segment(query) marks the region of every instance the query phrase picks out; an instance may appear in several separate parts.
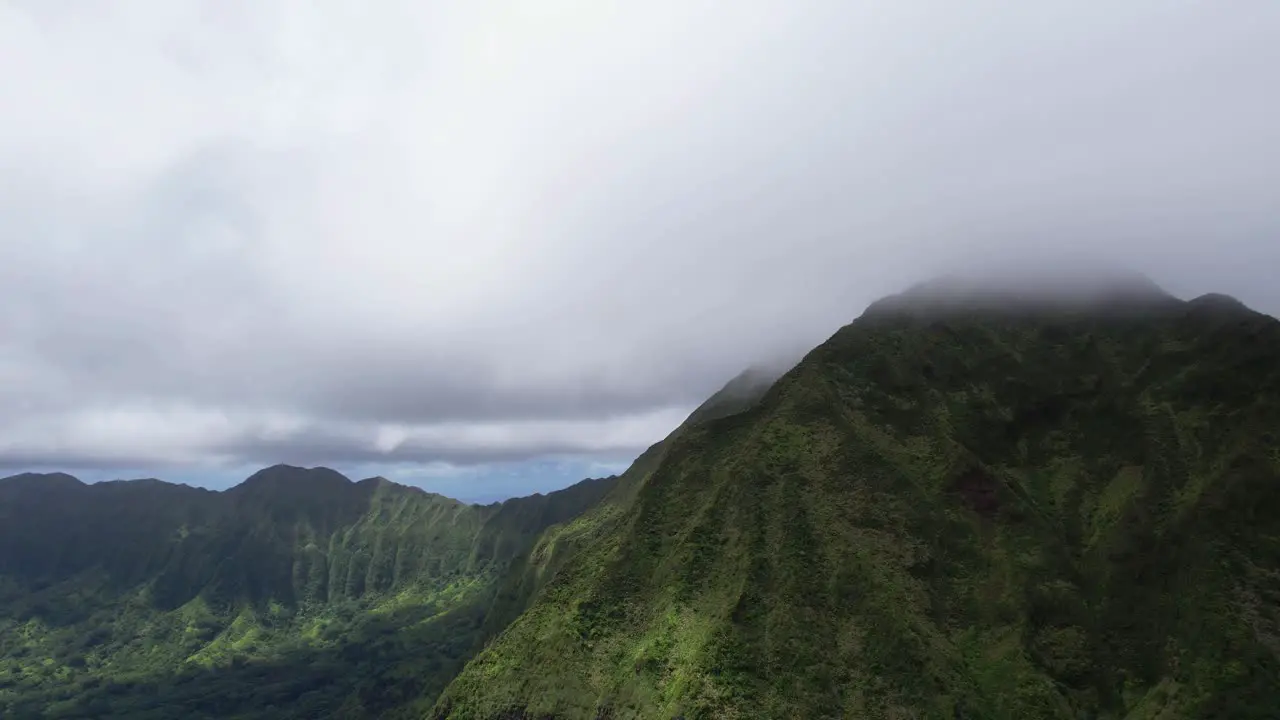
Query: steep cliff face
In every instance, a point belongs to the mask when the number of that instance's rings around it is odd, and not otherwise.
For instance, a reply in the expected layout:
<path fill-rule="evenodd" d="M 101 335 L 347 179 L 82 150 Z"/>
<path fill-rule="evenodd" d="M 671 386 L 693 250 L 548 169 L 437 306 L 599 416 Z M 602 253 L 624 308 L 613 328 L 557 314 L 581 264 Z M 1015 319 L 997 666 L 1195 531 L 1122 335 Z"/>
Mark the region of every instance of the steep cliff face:
<path fill-rule="evenodd" d="M 1020 294 L 921 290 L 878 304 L 815 350 L 754 403 L 689 424 L 624 476 L 618 501 L 591 511 L 537 545 L 524 582 L 533 604 L 464 669 L 432 711 L 436 718 L 750 718 L 761 717 L 1114 718 L 1273 717 L 1280 694 L 1280 323 L 1217 295 L 1180 302 L 1147 285 L 1100 286 L 1079 297 L 1019 302 Z"/>

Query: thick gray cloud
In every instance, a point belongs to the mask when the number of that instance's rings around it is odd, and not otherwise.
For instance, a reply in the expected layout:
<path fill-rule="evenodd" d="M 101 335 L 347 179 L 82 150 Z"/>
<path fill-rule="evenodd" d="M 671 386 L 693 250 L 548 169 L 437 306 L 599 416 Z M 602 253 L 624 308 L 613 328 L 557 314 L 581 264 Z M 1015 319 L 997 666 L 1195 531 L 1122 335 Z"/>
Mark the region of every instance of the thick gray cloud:
<path fill-rule="evenodd" d="M 0 1 L 0 465 L 107 467 L 298 462 L 466 464 L 557 455 L 630 453 L 659 438 L 691 407 L 747 364 L 816 344 L 876 298 L 975 258 L 1057 249 L 1091 254 L 1144 271 L 1174 293 L 1227 292 L 1266 312 L 1280 312 L 1280 103 L 1273 89 L 1280 64 L 1280 6 L 1272 2 L 790 2 L 670 0 L 625 4 L 567 0 L 311 4 L 293 0 L 67 3 Z"/>

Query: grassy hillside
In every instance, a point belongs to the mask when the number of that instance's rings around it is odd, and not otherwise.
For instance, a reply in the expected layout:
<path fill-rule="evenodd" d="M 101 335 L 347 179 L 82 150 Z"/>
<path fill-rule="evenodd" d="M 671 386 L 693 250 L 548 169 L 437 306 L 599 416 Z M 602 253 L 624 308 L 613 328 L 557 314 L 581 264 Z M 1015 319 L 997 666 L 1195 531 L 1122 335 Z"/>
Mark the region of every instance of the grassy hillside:
<path fill-rule="evenodd" d="M 437 718 L 1010 718 L 1274 718 L 1280 695 L 1280 323 L 1217 295 L 1181 303 L 1149 287 L 1124 286 L 1042 303 L 955 286 L 925 288 L 879 303 L 810 354 L 758 401 L 692 422 L 629 470 L 606 503 L 546 535 L 505 593 L 531 605 L 453 680 L 431 715 Z"/>
<path fill-rule="evenodd" d="M 587 481 L 562 491 L 485 506 L 469 505 L 376 478 L 355 483 L 330 470 L 278 466 L 262 471 L 223 494 L 150 480 L 86 485 L 67 475 L 26 475 L 0 480 L 0 718 L 214 718 L 419 717 L 484 637 L 483 622 L 497 586 L 513 559 L 524 555 L 542 530 L 590 508 L 614 486 L 615 479 Z"/>

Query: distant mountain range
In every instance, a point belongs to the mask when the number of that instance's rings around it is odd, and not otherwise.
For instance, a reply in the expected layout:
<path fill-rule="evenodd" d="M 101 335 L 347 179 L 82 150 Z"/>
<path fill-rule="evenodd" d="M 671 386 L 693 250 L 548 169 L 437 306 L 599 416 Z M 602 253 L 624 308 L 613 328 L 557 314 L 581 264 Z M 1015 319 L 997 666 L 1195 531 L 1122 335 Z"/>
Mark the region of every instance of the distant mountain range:
<path fill-rule="evenodd" d="M 22 475 L 0 480 L 0 717 L 160 718 L 243 717 L 374 717 L 418 717 L 482 640 L 481 627 L 495 588 L 513 559 L 527 551 L 542 531 L 599 503 L 617 479 L 586 480 L 562 491 L 483 506 L 469 505 L 377 478 L 353 482 L 332 470 L 277 466 L 260 471 L 229 491 L 217 492 L 149 480 L 85 484 L 66 474 Z"/>
<path fill-rule="evenodd" d="M 330 470 L 276 466 L 220 493 L 149 480 L 85 485 L 69 475 L 22 475 L 0 480 L 0 718 L 432 718 L 436 720 L 686 718 L 1275 718 L 1280 704 L 1280 323 L 1219 294 L 1182 302 L 1141 279 L 1108 277 L 1070 291 L 945 279 L 878 302 L 783 374 L 752 370 L 736 378 L 620 476 L 583 482 L 558 492 L 485 506 L 469 505 L 376 478 L 354 482 Z"/>

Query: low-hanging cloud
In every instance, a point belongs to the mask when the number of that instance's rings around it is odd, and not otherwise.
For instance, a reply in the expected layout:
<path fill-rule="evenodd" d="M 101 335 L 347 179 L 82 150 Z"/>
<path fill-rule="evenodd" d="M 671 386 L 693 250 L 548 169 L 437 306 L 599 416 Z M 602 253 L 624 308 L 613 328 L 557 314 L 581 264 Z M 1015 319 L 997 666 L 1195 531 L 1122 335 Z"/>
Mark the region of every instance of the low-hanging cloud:
<path fill-rule="evenodd" d="M 1280 267 L 1280 105 L 1271 89 L 1279 62 L 1280 6 L 1267 2 L 996 3 L 694 2 L 298 2 L 61 3 L 0 1 L 0 466 L 104 467 L 292 461 L 468 464 L 575 454 L 630 454 L 664 435 L 690 408 L 749 363 L 812 346 L 879 297 L 978 257 L 1046 247 L 1086 252 L 1141 270 L 1176 294 L 1222 290 L 1270 313 L 1280 311 L 1274 268 Z"/>

